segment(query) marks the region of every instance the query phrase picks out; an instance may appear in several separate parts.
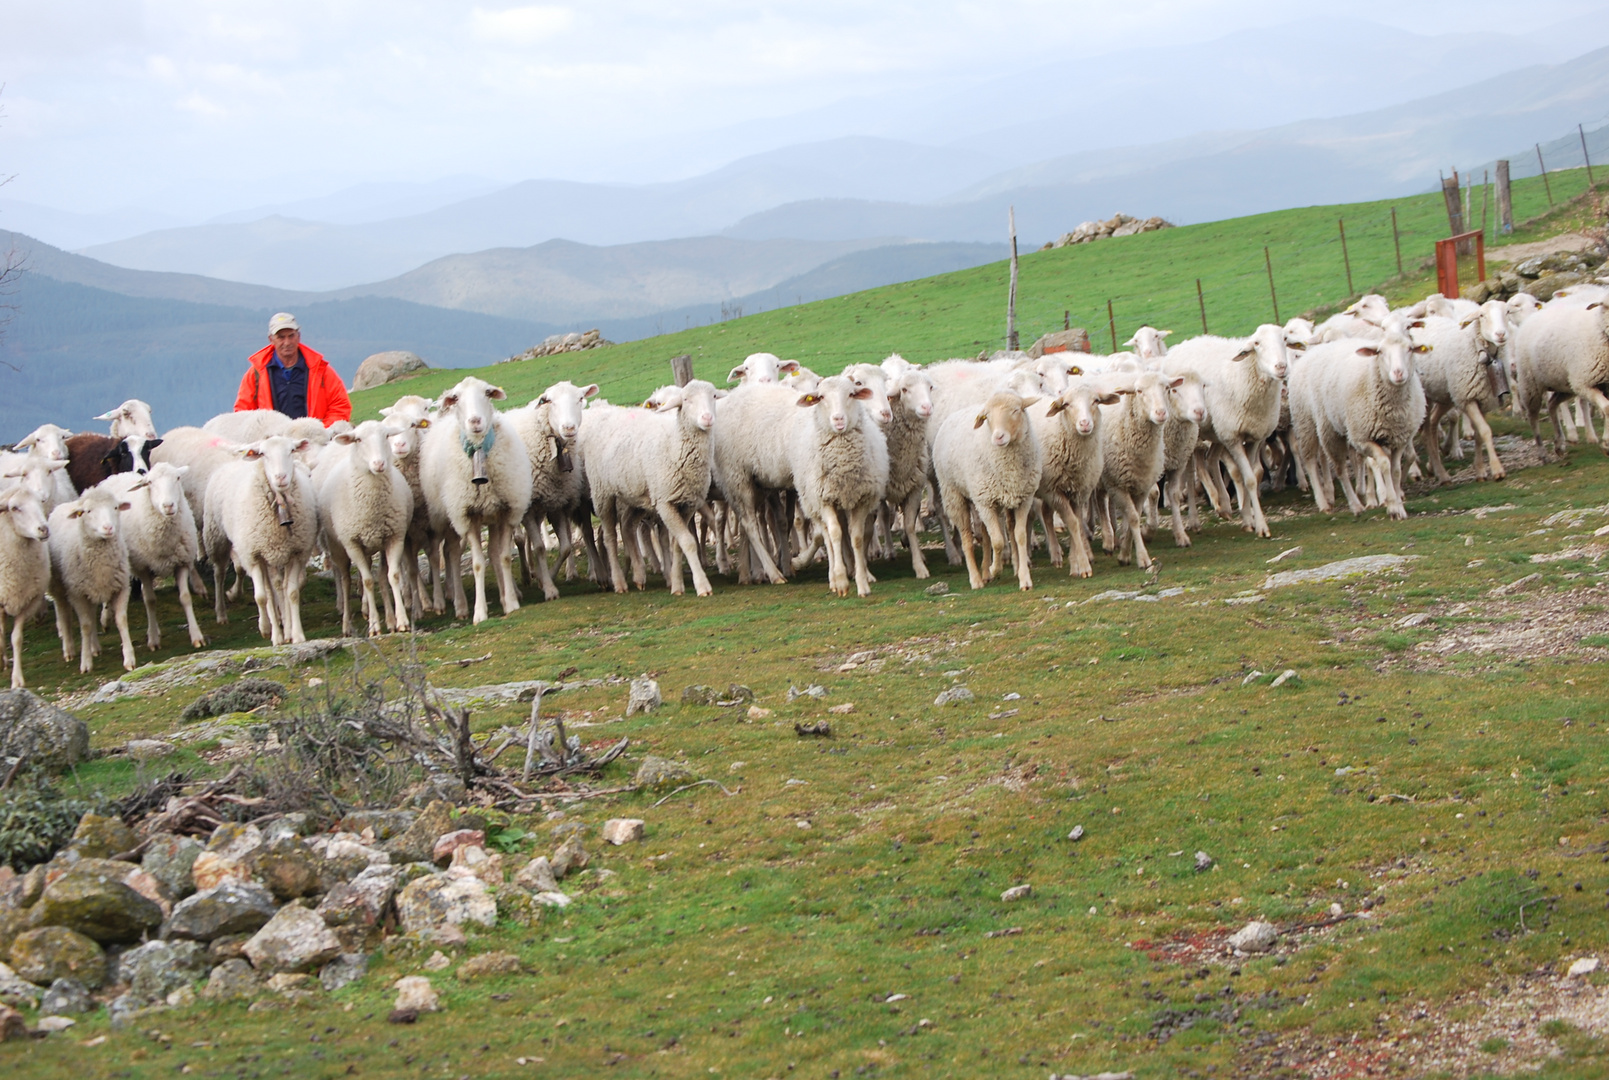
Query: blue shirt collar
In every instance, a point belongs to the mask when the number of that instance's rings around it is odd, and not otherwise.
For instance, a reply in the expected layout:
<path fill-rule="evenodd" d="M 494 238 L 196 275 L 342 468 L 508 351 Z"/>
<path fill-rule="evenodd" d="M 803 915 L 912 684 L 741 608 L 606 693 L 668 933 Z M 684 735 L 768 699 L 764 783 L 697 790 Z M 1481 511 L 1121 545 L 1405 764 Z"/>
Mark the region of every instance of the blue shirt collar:
<path fill-rule="evenodd" d="M 281 371 L 288 372 L 294 369 L 286 368 L 276 350 L 270 353 L 269 366 L 278 367 Z M 299 362 L 295 367 L 299 369 L 305 369 L 307 362 L 306 354 L 298 347 Z"/>

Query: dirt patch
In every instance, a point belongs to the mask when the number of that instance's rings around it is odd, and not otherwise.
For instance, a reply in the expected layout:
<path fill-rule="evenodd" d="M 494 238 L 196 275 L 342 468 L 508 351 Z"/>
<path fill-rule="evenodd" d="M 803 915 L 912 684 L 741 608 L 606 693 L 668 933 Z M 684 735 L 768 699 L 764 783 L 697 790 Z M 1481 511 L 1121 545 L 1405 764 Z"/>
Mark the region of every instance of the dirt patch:
<path fill-rule="evenodd" d="M 1511 264 L 1522 262 L 1531 258 L 1553 254 L 1582 252 L 1596 249 L 1598 240 L 1581 233 L 1563 233 L 1543 240 L 1527 243 L 1509 245 L 1488 249 L 1486 256 L 1488 262 Z"/>
<path fill-rule="evenodd" d="M 1433 640 L 1416 644 L 1409 664 L 1420 671 L 1443 666 L 1454 654 L 1498 654 L 1506 660 L 1586 654 L 1601 657 L 1606 655 L 1602 647 L 1583 644 L 1583 638 L 1609 634 L 1609 605 L 1602 587 L 1593 587 L 1486 599 L 1475 604 L 1433 605 L 1427 611 L 1432 620 L 1455 619 L 1463 620 Z"/>

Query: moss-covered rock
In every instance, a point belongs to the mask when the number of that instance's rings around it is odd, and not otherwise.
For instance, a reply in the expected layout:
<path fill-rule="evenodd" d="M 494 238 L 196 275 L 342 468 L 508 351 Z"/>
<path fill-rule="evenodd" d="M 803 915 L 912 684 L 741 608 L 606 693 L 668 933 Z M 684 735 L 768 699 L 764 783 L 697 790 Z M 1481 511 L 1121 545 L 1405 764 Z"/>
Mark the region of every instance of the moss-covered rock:
<path fill-rule="evenodd" d="M 116 871 L 105 869 L 105 865 L 122 867 L 127 864 L 111 863 L 98 866 L 80 864 L 47 887 L 30 911 L 30 923 L 36 927 L 65 927 L 102 943 L 133 942 L 162 923 L 163 914 L 159 905 L 123 882 Z"/>
<path fill-rule="evenodd" d="M 114 855 L 131 851 L 139 842 L 135 833 L 120 818 L 87 812 L 81 819 L 70 842 L 71 849 L 85 858 L 109 859 Z"/>
<path fill-rule="evenodd" d="M 439 837 L 455 828 L 451 813 L 452 807 L 444 801 L 437 800 L 431 802 L 402 835 L 385 844 L 383 848 L 391 857 L 394 863 L 428 862 L 432 859 L 435 842 Z"/>
<path fill-rule="evenodd" d="M 98 943 L 85 935 L 61 926 L 48 926 L 23 932 L 12 941 L 10 952 L 11 965 L 19 976 L 32 983 L 48 985 L 59 979 L 73 979 L 89 987 L 98 987 L 105 981 L 107 957 Z"/>

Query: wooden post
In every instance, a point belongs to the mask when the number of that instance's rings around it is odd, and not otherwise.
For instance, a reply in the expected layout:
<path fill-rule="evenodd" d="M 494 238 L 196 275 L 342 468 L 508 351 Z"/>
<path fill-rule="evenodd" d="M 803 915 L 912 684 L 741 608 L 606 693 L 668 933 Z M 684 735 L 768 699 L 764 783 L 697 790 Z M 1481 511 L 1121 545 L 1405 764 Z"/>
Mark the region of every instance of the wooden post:
<path fill-rule="evenodd" d="M 1589 189 L 1595 186 L 1590 158 L 1584 133 L 1584 129 L 1582 125 L 1578 123 L 1578 133 L 1580 137 L 1589 185 Z"/>
<path fill-rule="evenodd" d="M 1396 262 L 1398 270 L 1399 276 L 1403 274 L 1402 260 L 1400 246 L 1400 237 L 1398 226 L 1397 213 L 1394 206 L 1391 210 L 1391 217 L 1396 258 Z"/>
<path fill-rule="evenodd" d="M 1340 240 L 1346 274 L 1346 278 L 1349 298 L 1355 294 L 1350 267 L 1349 255 L 1344 228 L 1344 219 L 1338 219 Z"/>
<path fill-rule="evenodd" d="M 1015 315 L 1015 306 L 1018 282 L 1018 256 L 1014 214 L 1014 205 L 1008 209 L 1008 221 L 1011 251 L 1010 264 L 1010 281 L 1008 295 L 1007 330 L 1007 349 L 1017 352 L 1019 344 Z"/>
<path fill-rule="evenodd" d="M 1109 299 L 1107 304 L 1109 321 L 1109 329 L 1111 337 L 1112 347 L 1112 352 L 1114 355 L 1118 351 L 1117 347 L 1115 325 L 1115 317 L 1113 307 L 1113 302 Z"/>
<path fill-rule="evenodd" d="M 1511 234 L 1513 230 L 1513 221 L 1509 166 L 1509 160 L 1498 160 L 1496 164 L 1497 179 L 1496 197 L 1499 229 L 1503 235 Z"/>
<path fill-rule="evenodd" d="M 1201 280 L 1197 277 L 1196 284 L 1202 329 L 1204 335 L 1209 333 L 1208 328 L 1204 304 L 1204 298 L 1201 284 Z"/>
<path fill-rule="evenodd" d="M 674 384 L 679 387 L 685 386 L 693 379 L 692 360 L 690 354 L 683 354 L 671 358 L 670 363 L 672 368 Z"/>
<path fill-rule="evenodd" d="M 1449 221 L 1450 235 L 1457 235 L 1464 232 L 1464 220 L 1461 203 L 1461 191 L 1458 174 L 1455 169 L 1451 178 L 1443 178 L 1443 195 Z"/>
<path fill-rule="evenodd" d="M 1550 207 L 1554 206 L 1554 201 L 1551 191 L 1551 186 L 1548 177 L 1544 159 L 1538 142 L 1535 147 L 1538 158 L 1541 175 L 1544 181 L 1545 189 Z"/>
<path fill-rule="evenodd" d="M 1070 309 L 1064 309 L 1064 330 L 1070 330 Z"/>
<path fill-rule="evenodd" d="M 1489 171 L 1483 171 L 1483 191 L 1481 225 L 1481 231 L 1484 236 L 1487 227 L 1489 195 L 1489 181 L 1490 175 Z"/>
<path fill-rule="evenodd" d="M 1275 323 L 1281 323 L 1277 305 L 1277 298 L 1271 266 L 1271 258 L 1268 247 L 1265 245 L 1265 265 L 1267 272 Z"/>

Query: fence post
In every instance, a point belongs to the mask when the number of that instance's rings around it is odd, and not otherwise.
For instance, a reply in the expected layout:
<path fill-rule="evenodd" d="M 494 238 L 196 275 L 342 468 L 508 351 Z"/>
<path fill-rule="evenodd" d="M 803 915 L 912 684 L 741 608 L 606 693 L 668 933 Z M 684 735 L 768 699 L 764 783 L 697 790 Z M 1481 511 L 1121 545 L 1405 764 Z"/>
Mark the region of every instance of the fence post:
<path fill-rule="evenodd" d="M 672 368 L 674 384 L 679 387 L 685 386 L 693 379 L 692 359 L 690 354 L 682 354 L 671 358 L 670 363 Z"/>
<path fill-rule="evenodd" d="M 1584 133 L 1584 126 L 1578 123 L 1578 133 L 1580 137 L 1587 174 L 1589 184 L 1589 188 L 1595 187 L 1590 159 Z"/>
<path fill-rule="evenodd" d="M 1481 225 L 1481 232 L 1484 237 L 1487 226 L 1488 214 L 1490 171 L 1483 171 L 1483 191 Z"/>
<path fill-rule="evenodd" d="M 1109 299 L 1107 304 L 1109 321 L 1109 330 L 1111 335 L 1112 349 L 1113 355 L 1118 351 L 1117 347 L 1115 327 L 1115 317 L 1113 309 L 1113 302 Z"/>
<path fill-rule="evenodd" d="M 1269 285 L 1275 323 L 1281 323 L 1278 310 L 1277 299 L 1271 265 L 1271 258 L 1268 247 L 1264 246 L 1265 264 Z"/>
<path fill-rule="evenodd" d="M 1391 217 L 1396 258 L 1396 262 L 1398 270 L 1399 276 L 1403 274 L 1402 260 L 1400 246 L 1400 237 L 1398 228 L 1397 213 L 1394 206 L 1391 210 Z"/>
<path fill-rule="evenodd" d="M 1014 205 L 1008 209 L 1008 221 L 1010 236 L 1011 255 L 1010 262 L 1010 280 L 1008 296 L 1007 331 L 1007 348 L 1017 352 L 1019 345 L 1015 314 L 1015 305 L 1018 281 L 1018 257 L 1014 213 Z"/>
<path fill-rule="evenodd" d="M 1064 331 L 1070 330 L 1070 309 L 1064 309 Z"/>
<path fill-rule="evenodd" d="M 1338 219 L 1338 225 L 1345 269 L 1348 292 L 1348 298 L 1355 294 L 1350 267 L 1350 262 L 1344 228 L 1344 219 Z"/>
<path fill-rule="evenodd" d="M 1540 146 L 1538 142 L 1535 147 L 1538 158 L 1541 175 L 1544 181 L 1545 189 L 1550 207 L 1554 206 L 1554 201 L 1551 191 L 1551 187 Z"/>
<path fill-rule="evenodd" d="M 1509 161 L 1505 159 L 1496 162 L 1497 181 L 1496 197 L 1500 231 L 1506 235 L 1513 232 L 1513 221 L 1509 166 Z"/>
<path fill-rule="evenodd" d="M 1204 298 L 1201 284 L 1201 280 L 1197 277 L 1196 284 L 1202 329 L 1204 335 L 1209 333 L 1207 323 L 1204 304 Z"/>
<path fill-rule="evenodd" d="M 1458 173 L 1455 169 L 1451 178 L 1443 178 L 1442 187 L 1450 229 L 1450 235 L 1457 235 L 1464 232 L 1464 219 L 1461 202 L 1461 191 Z"/>

